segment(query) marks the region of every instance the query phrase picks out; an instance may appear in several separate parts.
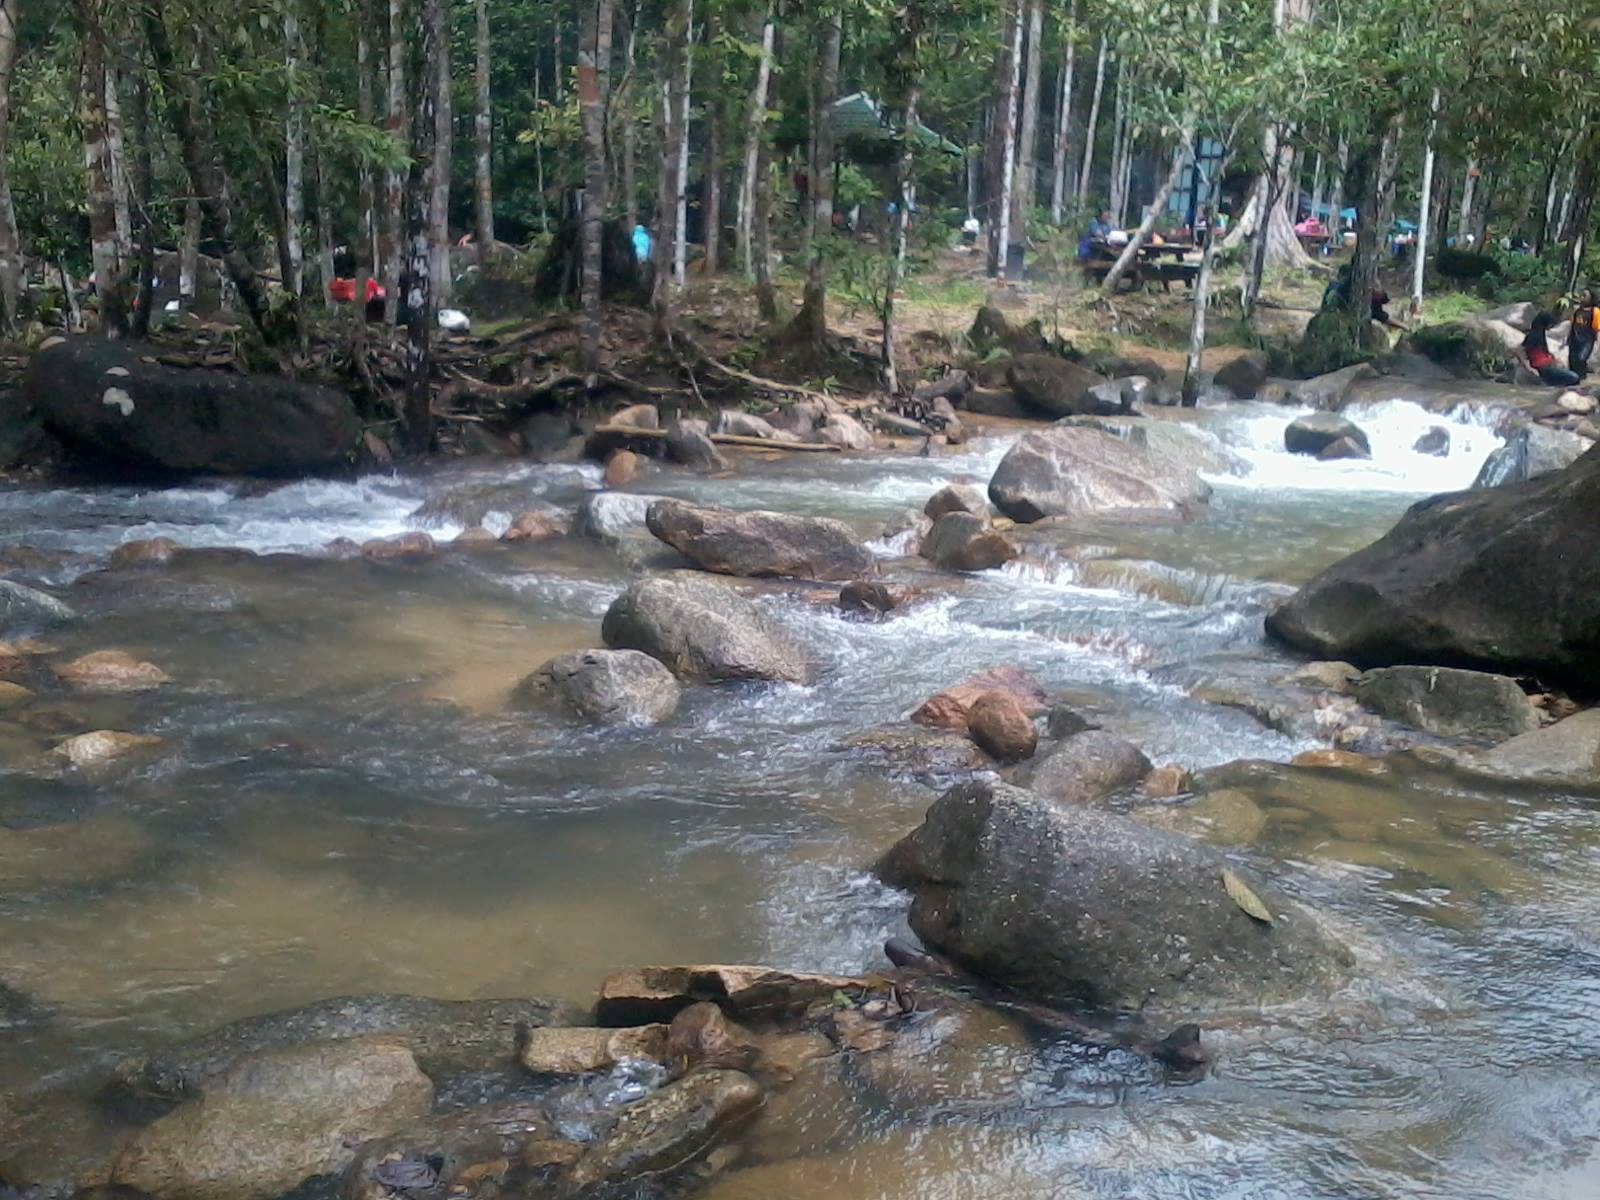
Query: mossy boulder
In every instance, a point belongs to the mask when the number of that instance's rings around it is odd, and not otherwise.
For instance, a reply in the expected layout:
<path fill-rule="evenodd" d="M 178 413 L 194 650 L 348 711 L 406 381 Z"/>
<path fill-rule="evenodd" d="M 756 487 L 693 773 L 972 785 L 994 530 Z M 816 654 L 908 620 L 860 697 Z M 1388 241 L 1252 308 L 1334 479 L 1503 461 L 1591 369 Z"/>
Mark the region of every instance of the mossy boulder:
<path fill-rule="evenodd" d="M 1459 377 L 1494 377 L 1507 370 L 1512 364 L 1513 358 L 1504 341 L 1494 330 L 1480 323 L 1461 321 L 1420 328 L 1407 336 L 1401 343 L 1400 351 L 1420 354 Z"/>

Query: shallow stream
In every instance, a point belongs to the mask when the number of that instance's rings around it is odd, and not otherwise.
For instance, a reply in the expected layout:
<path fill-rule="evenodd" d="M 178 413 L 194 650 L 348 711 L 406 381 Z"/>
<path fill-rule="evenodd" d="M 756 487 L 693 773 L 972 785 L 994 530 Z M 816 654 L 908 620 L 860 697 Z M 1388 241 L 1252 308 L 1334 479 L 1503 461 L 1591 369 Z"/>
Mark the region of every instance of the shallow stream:
<path fill-rule="evenodd" d="M 1275 732 L 1244 712 L 1191 699 L 1182 677 L 1262 680 L 1295 662 L 1261 635 L 1265 605 L 1336 558 L 1375 539 L 1421 496 L 1467 486 L 1498 439 L 1484 409 L 1439 417 L 1395 398 L 1350 413 L 1373 437 L 1373 461 L 1322 464 L 1281 452 L 1287 409 L 1240 404 L 1178 416 L 1234 452 L 1238 473 L 1217 476 L 1210 512 L 1186 527 L 1099 529 L 980 577 L 942 576 L 902 560 L 884 528 L 953 478 L 986 479 L 1015 433 L 994 433 L 945 458 L 800 455 L 744 462 L 730 479 L 648 474 L 635 489 L 843 518 L 876 540 L 888 570 L 934 597 L 883 624 L 851 623 L 798 587 L 759 588 L 763 603 L 820 664 L 815 686 L 690 689 L 678 717 L 657 729 L 602 731 L 553 724 L 507 705 L 513 684 L 552 654 L 599 643 L 599 619 L 630 573 L 614 553 L 572 541 L 387 564 L 316 557 L 326 541 L 403 532 L 423 503 L 466 486 L 493 488 L 492 528 L 537 502 L 569 506 L 598 483 L 595 469 L 496 463 L 284 488 L 24 489 L 0 493 L 0 562 L 58 588 L 89 619 L 50 636 L 65 654 L 115 646 L 158 663 L 176 682 L 154 695 L 65 703 L 63 726 L 151 731 L 167 741 L 152 760 L 100 774 L 38 770 L 38 757 L 61 733 L 0 721 L 0 979 L 30 997 L 45 1018 L 0 1031 L 0 1122 L 13 1121 L 6 1150 L 110 1135 L 93 1124 L 27 1116 L 43 1093 L 91 1086 L 122 1053 L 155 1047 L 231 1019 L 344 993 L 395 991 L 459 998 L 546 993 L 586 1004 L 607 972 L 644 963 L 748 961 L 839 972 L 880 969 L 884 938 L 903 930 L 906 899 L 871 878 L 871 859 L 917 823 L 936 790 L 839 747 L 847 735 L 900 720 L 929 694 L 987 666 L 1022 665 L 1161 763 L 1282 762 L 1320 743 Z M 708 1194 L 721 1200 L 1030 1197 L 1588 1198 L 1600 1195 L 1600 888 L 1600 813 L 1572 796 L 1496 792 L 1426 768 L 1360 777 L 1276 766 L 1241 773 L 1264 819 L 1219 834 L 1341 925 L 1361 956 L 1357 981 L 1332 997 L 1221 1022 L 1215 1070 L 1187 1086 L 1155 1079 L 1142 1063 L 1064 1043 L 950 1063 L 931 1103 L 791 1103 Z M 101 571 L 117 544 L 155 536 L 257 553 L 183 558 L 170 568 Z M 1449 457 L 1416 455 L 1409 446 L 1435 423 L 1452 431 Z"/>

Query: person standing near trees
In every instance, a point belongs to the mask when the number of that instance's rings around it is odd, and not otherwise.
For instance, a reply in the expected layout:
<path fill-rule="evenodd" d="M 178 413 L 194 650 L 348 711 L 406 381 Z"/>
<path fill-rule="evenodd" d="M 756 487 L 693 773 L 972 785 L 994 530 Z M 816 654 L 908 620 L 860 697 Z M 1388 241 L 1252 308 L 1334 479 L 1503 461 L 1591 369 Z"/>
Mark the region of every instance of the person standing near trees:
<path fill-rule="evenodd" d="M 1559 387 L 1572 386 L 1580 381 L 1580 377 L 1576 372 L 1559 367 L 1549 349 L 1547 335 L 1555 320 L 1549 312 L 1541 312 L 1533 319 L 1530 330 L 1523 341 L 1521 347 L 1526 364 L 1547 385 Z"/>
<path fill-rule="evenodd" d="M 1595 345 L 1597 333 L 1600 329 L 1600 301 L 1593 289 L 1587 289 L 1581 295 L 1578 306 L 1573 314 L 1568 339 L 1568 365 L 1571 371 L 1581 378 L 1587 376 L 1589 369 L 1589 361 Z"/>

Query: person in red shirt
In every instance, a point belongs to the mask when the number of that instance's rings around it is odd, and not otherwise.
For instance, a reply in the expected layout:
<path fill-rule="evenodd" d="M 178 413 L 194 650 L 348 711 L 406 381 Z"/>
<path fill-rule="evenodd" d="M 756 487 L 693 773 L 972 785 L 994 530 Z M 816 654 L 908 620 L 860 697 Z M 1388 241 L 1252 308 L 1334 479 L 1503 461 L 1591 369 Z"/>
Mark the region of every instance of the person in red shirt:
<path fill-rule="evenodd" d="M 1530 330 L 1522 343 L 1521 350 L 1528 367 L 1537 374 L 1543 382 L 1552 386 L 1569 387 L 1580 383 L 1580 376 L 1575 372 L 1559 366 L 1548 347 L 1547 333 L 1555 321 L 1550 312 L 1541 312 L 1533 319 Z"/>

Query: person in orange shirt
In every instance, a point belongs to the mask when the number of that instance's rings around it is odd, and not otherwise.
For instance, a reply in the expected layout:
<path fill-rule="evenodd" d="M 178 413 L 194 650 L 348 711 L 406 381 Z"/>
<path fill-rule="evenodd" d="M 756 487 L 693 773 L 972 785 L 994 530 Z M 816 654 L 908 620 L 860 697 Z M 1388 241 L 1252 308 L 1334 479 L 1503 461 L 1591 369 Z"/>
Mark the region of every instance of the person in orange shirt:
<path fill-rule="evenodd" d="M 1572 318 L 1568 341 L 1568 363 L 1570 370 L 1582 378 L 1588 374 L 1590 357 L 1595 346 L 1597 333 L 1600 329 L 1600 308 L 1595 291 L 1591 289 L 1583 292 Z"/>

